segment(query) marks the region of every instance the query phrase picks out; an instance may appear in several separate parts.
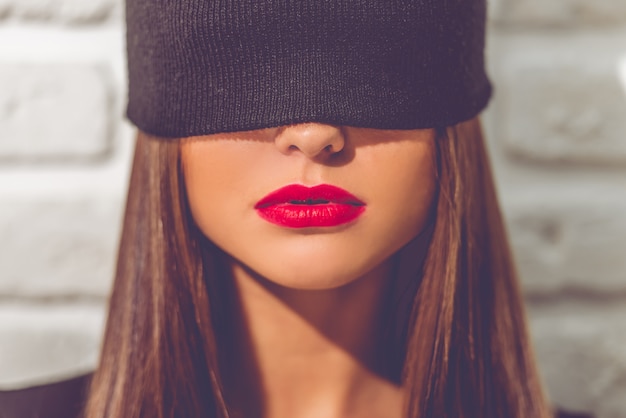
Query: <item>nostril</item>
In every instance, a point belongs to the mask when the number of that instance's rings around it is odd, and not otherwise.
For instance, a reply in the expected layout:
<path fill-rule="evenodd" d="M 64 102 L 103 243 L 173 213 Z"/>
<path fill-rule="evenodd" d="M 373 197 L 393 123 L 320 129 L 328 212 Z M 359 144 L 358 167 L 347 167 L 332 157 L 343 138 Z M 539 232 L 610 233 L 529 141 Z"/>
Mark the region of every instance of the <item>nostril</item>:
<path fill-rule="evenodd" d="M 331 155 L 340 152 L 344 145 L 343 132 L 336 127 L 332 127 L 332 130 L 325 125 L 312 123 L 310 124 L 290 125 L 279 131 L 274 138 L 274 140 L 280 151 L 286 154 L 296 153 L 300 152 L 310 158 L 326 158 Z"/>

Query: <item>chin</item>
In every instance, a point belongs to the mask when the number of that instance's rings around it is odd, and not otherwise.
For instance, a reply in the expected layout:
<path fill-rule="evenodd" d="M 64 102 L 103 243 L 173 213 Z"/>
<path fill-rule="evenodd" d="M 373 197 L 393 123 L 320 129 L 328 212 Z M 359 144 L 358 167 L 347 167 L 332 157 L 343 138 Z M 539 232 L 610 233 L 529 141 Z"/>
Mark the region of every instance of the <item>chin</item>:
<path fill-rule="evenodd" d="M 315 275 L 315 273 L 298 276 L 288 276 L 281 277 L 273 276 L 273 278 L 266 278 L 266 280 L 283 287 L 296 290 L 329 290 L 338 288 L 358 280 L 358 277 L 340 277 L 336 276 L 330 277 L 327 275 Z"/>
<path fill-rule="evenodd" d="M 293 260 L 289 263 L 273 264 L 268 266 L 259 265 L 255 272 L 269 282 L 286 288 L 302 290 L 332 290 L 352 283 L 363 277 L 376 266 L 369 263 L 360 263 L 353 258 L 349 264 L 346 259 L 336 260 L 329 260 L 329 256 L 325 258 L 317 257 L 310 257 L 305 260 Z"/>

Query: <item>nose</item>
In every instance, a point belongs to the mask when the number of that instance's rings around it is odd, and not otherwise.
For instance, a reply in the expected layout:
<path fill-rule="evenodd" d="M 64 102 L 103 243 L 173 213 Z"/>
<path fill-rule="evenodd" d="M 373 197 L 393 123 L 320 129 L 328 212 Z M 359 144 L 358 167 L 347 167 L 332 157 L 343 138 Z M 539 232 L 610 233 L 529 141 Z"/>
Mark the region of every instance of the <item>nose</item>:
<path fill-rule="evenodd" d="M 345 139 L 343 131 L 340 127 L 319 123 L 304 123 L 300 124 L 287 126 L 281 129 L 275 139 L 275 144 L 283 154 L 289 154 L 294 151 L 298 150 L 307 157 L 311 159 L 318 159 L 330 156 L 339 152 L 345 147 Z"/>

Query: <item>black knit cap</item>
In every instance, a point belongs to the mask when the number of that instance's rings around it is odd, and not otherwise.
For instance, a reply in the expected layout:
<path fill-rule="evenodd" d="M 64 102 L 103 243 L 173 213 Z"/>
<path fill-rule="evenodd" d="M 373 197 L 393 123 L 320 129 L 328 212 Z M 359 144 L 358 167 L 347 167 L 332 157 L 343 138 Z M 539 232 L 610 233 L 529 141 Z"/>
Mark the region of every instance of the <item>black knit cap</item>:
<path fill-rule="evenodd" d="M 127 28 L 129 79 L 128 117 L 140 130 L 161 137 L 184 137 L 222 132 L 241 131 L 307 122 L 386 129 L 410 129 L 448 126 L 474 117 L 486 106 L 491 94 L 491 86 L 484 70 L 485 0 L 127 0 Z"/>

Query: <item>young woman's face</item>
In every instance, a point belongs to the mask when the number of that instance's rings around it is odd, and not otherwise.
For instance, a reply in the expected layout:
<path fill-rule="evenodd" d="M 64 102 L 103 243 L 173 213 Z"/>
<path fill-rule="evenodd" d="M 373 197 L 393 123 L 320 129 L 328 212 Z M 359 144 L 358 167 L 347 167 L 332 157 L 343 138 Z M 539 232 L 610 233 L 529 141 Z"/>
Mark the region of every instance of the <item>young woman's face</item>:
<path fill-rule="evenodd" d="M 304 289 L 330 289 L 349 283 L 373 270 L 420 233 L 426 225 L 435 191 L 435 130 L 384 130 L 333 126 L 316 123 L 308 123 L 253 131 L 219 134 L 183 139 L 181 148 L 186 188 L 193 217 L 200 230 L 212 241 L 239 262 L 274 283 L 288 287 Z"/>

